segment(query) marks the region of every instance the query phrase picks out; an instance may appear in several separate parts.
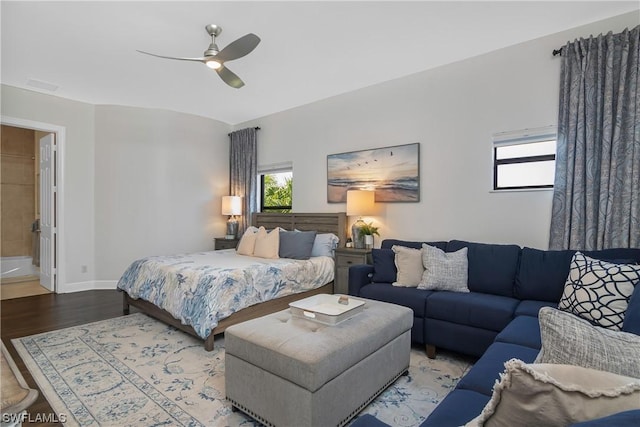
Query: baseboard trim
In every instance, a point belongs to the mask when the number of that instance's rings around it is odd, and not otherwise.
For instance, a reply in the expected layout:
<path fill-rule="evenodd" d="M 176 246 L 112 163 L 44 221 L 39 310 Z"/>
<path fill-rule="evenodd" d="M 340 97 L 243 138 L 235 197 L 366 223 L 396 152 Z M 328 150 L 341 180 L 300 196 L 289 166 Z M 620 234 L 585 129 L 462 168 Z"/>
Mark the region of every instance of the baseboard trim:
<path fill-rule="evenodd" d="M 70 293 L 91 290 L 113 290 L 117 289 L 117 280 L 98 280 L 96 281 L 89 281 L 83 282 L 69 283 L 59 287 L 56 293 Z"/>

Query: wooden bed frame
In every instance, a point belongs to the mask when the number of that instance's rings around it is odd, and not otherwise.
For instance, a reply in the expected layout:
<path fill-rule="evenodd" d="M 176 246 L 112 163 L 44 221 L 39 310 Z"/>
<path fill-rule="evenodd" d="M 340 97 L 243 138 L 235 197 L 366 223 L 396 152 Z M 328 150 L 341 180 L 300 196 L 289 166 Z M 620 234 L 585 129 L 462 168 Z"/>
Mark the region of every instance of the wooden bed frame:
<path fill-rule="evenodd" d="M 290 230 L 296 229 L 302 231 L 316 230 L 320 233 L 335 233 L 340 239 L 339 246 L 344 246 L 346 239 L 347 222 L 345 213 L 254 213 L 252 219 L 252 224 L 258 227 L 263 226 L 268 229 L 280 227 Z M 333 293 L 333 281 L 321 287 L 301 293 L 286 296 L 254 305 L 241 310 L 220 321 L 217 326 L 204 341 L 205 350 L 210 351 L 214 349 L 214 336 L 220 334 L 231 325 L 286 309 L 289 303 L 303 298 L 322 293 Z M 130 314 L 130 305 L 148 315 L 199 338 L 194 329 L 190 326 L 182 324 L 180 320 L 176 319 L 168 312 L 145 300 L 131 298 L 127 293 L 123 291 L 123 311 L 125 315 Z"/>

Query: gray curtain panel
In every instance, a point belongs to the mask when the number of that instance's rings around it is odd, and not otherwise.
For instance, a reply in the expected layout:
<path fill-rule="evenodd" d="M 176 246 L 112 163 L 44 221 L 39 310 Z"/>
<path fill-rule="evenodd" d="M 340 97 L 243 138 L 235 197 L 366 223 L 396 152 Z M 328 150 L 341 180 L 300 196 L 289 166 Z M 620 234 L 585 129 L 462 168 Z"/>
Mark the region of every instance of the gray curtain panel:
<path fill-rule="evenodd" d="M 567 43 L 562 49 L 562 56 L 556 168 L 550 235 L 550 249 L 575 249 L 592 250 L 616 247 L 640 247 L 640 107 L 639 76 L 640 26 L 617 34 L 611 33 Z"/>
<path fill-rule="evenodd" d="M 243 197 L 242 215 L 239 219 L 239 225 L 238 236 L 242 235 L 251 222 L 251 214 L 257 211 L 256 183 L 257 171 L 257 128 L 246 128 L 230 133 L 230 195 L 239 196 Z"/>

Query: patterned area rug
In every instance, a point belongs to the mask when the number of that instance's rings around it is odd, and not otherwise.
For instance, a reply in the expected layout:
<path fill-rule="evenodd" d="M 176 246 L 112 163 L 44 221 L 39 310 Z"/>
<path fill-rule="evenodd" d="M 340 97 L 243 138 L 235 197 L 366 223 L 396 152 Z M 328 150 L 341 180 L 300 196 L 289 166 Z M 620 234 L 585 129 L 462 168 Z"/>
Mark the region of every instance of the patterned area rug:
<path fill-rule="evenodd" d="M 13 340 L 14 345 L 56 414 L 65 414 L 67 426 L 179 425 L 190 426 L 250 426 L 259 425 L 239 412 L 232 412 L 230 404 L 225 400 L 224 381 L 224 341 L 222 337 L 215 341 L 215 351 L 205 352 L 203 342 L 140 313 Z M 420 424 L 470 367 L 470 361 L 457 355 L 440 353 L 435 361 L 428 359 L 421 347 L 411 350 L 410 374 L 399 379 L 362 412 L 374 415 L 392 426 L 414 426 Z"/>

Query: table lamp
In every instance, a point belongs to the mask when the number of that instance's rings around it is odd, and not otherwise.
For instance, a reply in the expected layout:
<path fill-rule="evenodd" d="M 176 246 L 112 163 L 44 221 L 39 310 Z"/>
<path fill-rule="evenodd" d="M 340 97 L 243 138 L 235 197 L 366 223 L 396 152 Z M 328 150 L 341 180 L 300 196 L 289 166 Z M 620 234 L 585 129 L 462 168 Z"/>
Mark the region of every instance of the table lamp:
<path fill-rule="evenodd" d="M 238 229 L 238 222 L 235 216 L 242 214 L 242 198 L 239 196 L 222 196 L 222 207 L 221 209 L 222 215 L 230 215 L 227 223 L 225 239 L 235 239 L 237 235 Z"/>
<path fill-rule="evenodd" d="M 365 224 L 361 217 L 364 215 L 370 215 L 374 214 L 375 192 L 366 190 L 347 190 L 347 205 L 346 210 L 347 216 L 358 216 L 357 221 L 352 226 L 352 240 L 355 248 L 360 249 L 365 249 L 365 239 L 361 229 Z"/>

